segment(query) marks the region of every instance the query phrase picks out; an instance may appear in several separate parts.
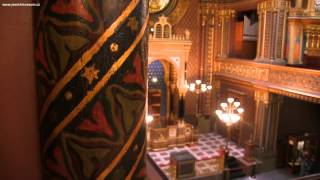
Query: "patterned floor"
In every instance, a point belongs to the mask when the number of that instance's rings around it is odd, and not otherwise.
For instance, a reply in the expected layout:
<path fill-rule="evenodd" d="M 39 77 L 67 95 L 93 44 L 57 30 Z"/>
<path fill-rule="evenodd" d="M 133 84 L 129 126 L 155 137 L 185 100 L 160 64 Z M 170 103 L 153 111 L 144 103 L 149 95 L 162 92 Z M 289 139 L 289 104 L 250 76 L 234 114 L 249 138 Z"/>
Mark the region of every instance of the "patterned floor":
<path fill-rule="evenodd" d="M 198 143 L 192 146 L 187 146 L 178 148 L 174 148 L 169 150 L 153 152 L 147 152 L 156 165 L 160 167 L 165 174 L 169 177 L 174 173 L 172 169 L 169 165 L 170 163 L 170 152 L 178 152 L 184 150 L 188 151 L 197 159 L 196 164 L 196 175 L 202 175 L 206 174 L 215 173 L 216 171 L 214 166 L 216 158 L 220 156 L 219 149 L 224 146 L 226 142 L 225 138 L 218 134 L 212 133 L 206 134 L 200 134 L 199 136 Z M 229 147 L 230 151 L 230 155 L 238 159 L 244 157 L 244 148 L 237 146 L 234 142 L 230 142 Z"/>

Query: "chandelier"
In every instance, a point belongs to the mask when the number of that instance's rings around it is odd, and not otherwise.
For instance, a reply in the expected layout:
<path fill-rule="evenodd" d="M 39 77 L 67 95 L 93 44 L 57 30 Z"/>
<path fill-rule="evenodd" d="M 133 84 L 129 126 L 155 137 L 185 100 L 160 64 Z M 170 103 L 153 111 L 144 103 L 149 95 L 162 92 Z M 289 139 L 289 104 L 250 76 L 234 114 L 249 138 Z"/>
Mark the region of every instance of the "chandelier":
<path fill-rule="evenodd" d="M 187 89 L 191 92 L 196 93 L 197 97 L 196 106 L 196 117 L 198 117 L 200 113 L 200 104 L 199 99 L 200 101 L 199 97 L 201 93 L 211 92 L 209 91 L 212 90 L 212 86 L 210 85 L 205 84 L 200 80 L 196 80 L 194 83 L 186 84 Z"/>
<path fill-rule="evenodd" d="M 220 104 L 221 108 L 222 109 L 216 110 L 216 113 L 220 120 L 225 123 L 228 127 L 240 121 L 241 117 L 241 115 L 244 111 L 244 109 L 240 107 L 240 102 L 234 100 L 236 99 L 233 98 L 228 98 L 227 101 Z"/>
<path fill-rule="evenodd" d="M 225 149 L 225 166 L 227 161 L 229 152 L 229 143 L 231 140 L 231 127 L 234 123 L 235 124 L 240 121 L 241 117 L 241 115 L 244 111 L 244 109 L 240 107 L 240 102 L 234 100 L 236 99 L 233 98 L 228 98 L 227 101 L 220 104 L 221 108 L 222 109 L 216 110 L 216 113 L 220 120 L 226 124 L 227 128 L 227 135 Z"/>
<path fill-rule="evenodd" d="M 212 88 L 212 86 L 211 85 L 207 85 L 201 82 L 203 81 L 200 80 L 196 80 L 195 83 L 192 83 L 188 85 L 187 86 L 189 90 L 189 91 L 194 92 L 197 94 L 203 93 L 208 91 L 206 90 L 211 90 Z"/>

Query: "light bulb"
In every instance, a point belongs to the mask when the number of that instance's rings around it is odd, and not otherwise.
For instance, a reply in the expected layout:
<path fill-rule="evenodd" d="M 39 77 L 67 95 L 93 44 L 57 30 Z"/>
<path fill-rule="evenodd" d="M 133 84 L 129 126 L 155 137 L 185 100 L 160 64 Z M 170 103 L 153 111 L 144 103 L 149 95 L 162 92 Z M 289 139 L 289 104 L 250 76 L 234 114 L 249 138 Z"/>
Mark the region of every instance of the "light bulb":
<path fill-rule="evenodd" d="M 240 120 L 240 116 L 236 114 L 231 114 L 230 118 L 232 123 L 236 123 Z"/>
<path fill-rule="evenodd" d="M 190 86 L 191 87 L 195 87 L 195 83 L 191 83 Z"/>
<path fill-rule="evenodd" d="M 226 104 L 228 103 L 221 103 L 220 106 L 224 109 L 226 109 L 228 105 Z"/>
<path fill-rule="evenodd" d="M 201 88 L 202 93 L 203 92 L 206 92 L 207 90 L 207 88 Z"/>
<path fill-rule="evenodd" d="M 234 98 L 228 98 L 227 100 L 229 104 L 230 102 L 230 104 L 234 102 Z"/>
<path fill-rule="evenodd" d="M 152 80 L 150 80 L 154 83 L 158 82 L 158 81 L 157 77 L 152 77 Z"/>
<path fill-rule="evenodd" d="M 212 86 L 210 85 L 206 87 L 208 88 L 206 89 L 211 90 L 212 88 Z"/>
<path fill-rule="evenodd" d="M 152 122 L 154 118 L 152 117 L 154 116 L 148 115 L 146 119 L 147 124 L 148 123 Z"/>
<path fill-rule="evenodd" d="M 202 81 L 201 80 L 197 80 L 195 81 L 197 85 L 200 85 Z"/>
<path fill-rule="evenodd" d="M 201 88 L 206 88 L 206 84 L 201 84 Z"/>
<path fill-rule="evenodd" d="M 239 114 L 242 114 L 244 111 L 244 109 L 242 108 L 238 108 L 237 110 Z"/>
<path fill-rule="evenodd" d="M 237 109 L 240 105 L 240 102 L 234 102 L 234 105 Z"/>
<path fill-rule="evenodd" d="M 229 117 L 228 114 L 223 113 L 221 116 L 222 120 L 226 123 L 230 122 L 229 121 Z"/>
<path fill-rule="evenodd" d="M 189 87 L 190 91 L 195 91 L 195 87 L 191 86 L 190 85 L 190 89 Z"/>
<path fill-rule="evenodd" d="M 216 110 L 215 112 L 219 117 L 222 113 L 222 110 Z"/>

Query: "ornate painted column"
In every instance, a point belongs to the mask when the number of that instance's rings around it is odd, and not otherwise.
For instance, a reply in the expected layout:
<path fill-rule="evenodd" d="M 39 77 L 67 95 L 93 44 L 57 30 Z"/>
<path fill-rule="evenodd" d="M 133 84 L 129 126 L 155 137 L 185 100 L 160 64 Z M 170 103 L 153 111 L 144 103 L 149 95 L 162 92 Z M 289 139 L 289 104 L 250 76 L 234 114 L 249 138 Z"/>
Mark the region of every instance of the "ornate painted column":
<path fill-rule="evenodd" d="M 259 157 L 264 163 L 262 169 L 269 170 L 276 168 L 276 146 L 278 131 L 278 126 L 281 104 L 282 106 L 282 96 L 271 94 L 266 90 L 262 89 L 256 89 L 255 94 L 256 107 L 255 112 L 255 121 L 253 138 L 254 142 L 258 148 L 259 154 L 258 152 Z"/>
<path fill-rule="evenodd" d="M 96 1 L 90 0 L 86 1 L 42 0 L 40 12 L 35 12 L 35 58 L 37 69 L 39 103 L 41 127 L 40 126 L 44 179 L 144 179 L 145 173 L 144 167 L 145 141 L 145 117 L 147 42 L 144 36 L 148 20 L 147 9 L 147 1 L 139 0 L 108 0 Z"/>
<path fill-rule="evenodd" d="M 259 26 L 259 33 L 257 55 L 256 61 L 258 62 L 274 64 L 278 64 L 282 65 L 287 63 L 284 59 L 285 53 L 286 32 L 287 26 L 287 19 L 289 10 L 290 2 L 286 0 L 267 0 L 258 4 Z"/>
<path fill-rule="evenodd" d="M 309 16 L 316 16 L 320 13 L 316 11 L 316 5 L 315 7 L 316 0 L 309 0 L 307 6 L 307 11 Z"/>
<path fill-rule="evenodd" d="M 234 20 L 235 14 L 235 10 L 229 9 L 221 9 L 217 11 L 217 14 L 219 18 L 219 22 L 218 26 L 219 28 L 218 32 L 219 40 L 218 44 L 220 44 L 219 46 L 218 53 L 218 57 L 228 57 L 230 49 L 229 47 L 230 43 L 230 37 L 231 25 Z"/>
<path fill-rule="evenodd" d="M 214 37 L 215 29 L 215 14 L 214 14 L 217 7 L 217 4 L 211 2 L 205 1 L 206 2 L 201 2 L 201 9 L 202 29 L 201 33 L 204 38 L 202 40 L 202 51 L 200 52 L 202 57 L 202 64 L 201 79 L 205 82 L 203 83 L 211 84 L 212 86 L 213 80 L 213 69 L 214 53 L 215 35 Z M 201 96 L 201 102 L 200 107 L 202 114 L 209 115 L 212 111 L 212 91 L 206 93 Z"/>
<path fill-rule="evenodd" d="M 303 26 L 302 22 L 296 19 L 290 19 L 288 23 L 287 40 L 287 54 L 288 64 L 295 65 L 299 64 L 303 64 L 302 60 L 303 56 Z"/>
<path fill-rule="evenodd" d="M 266 124 L 265 120 L 267 119 L 267 113 L 269 102 L 269 92 L 265 90 L 261 90 L 257 89 L 256 91 L 255 89 L 255 100 L 256 102 L 254 127 L 253 138 L 254 141 L 259 148 L 264 148 L 264 137 Z"/>
<path fill-rule="evenodd" d="M 280 118 L 280 113 L 283 102 L 283 96 L 274 94 L 271 94 L 269 98 L 269 105 L 268 114 L 266 134 L 265 136 L 266 138 L 265 143 L 264 147 L 265 145 L 266 150 L 276 152 L 276 147 L 278 132 L 278 126 Z"/>
<path fill-rule="evenodd" d="M 219 121 L 219 119 L 216 115 L 215 117 L 215 110 L 219 108 L 220 106 L 219 102 L 221 94 L 221 81 L 219 79 L 215 78 L 214 77 L 213 83 L 213 87 L 212 91 L 215 93 L 213 93 L 212 102 L 212 107 L 215 109 L 211 109 L 211 113 L 212 119 L 210 119 L 210 130 L 216 132 L 217 132 L 217 121 Z"/>

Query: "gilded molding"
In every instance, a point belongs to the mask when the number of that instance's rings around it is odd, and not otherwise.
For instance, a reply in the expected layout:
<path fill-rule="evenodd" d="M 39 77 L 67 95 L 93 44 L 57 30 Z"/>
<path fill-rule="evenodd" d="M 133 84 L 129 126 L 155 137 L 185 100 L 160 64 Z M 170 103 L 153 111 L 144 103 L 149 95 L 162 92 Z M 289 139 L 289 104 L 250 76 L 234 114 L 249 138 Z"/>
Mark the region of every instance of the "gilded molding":
<path fill-rule="evenodd" d="M 303 72 L 289 71 L 277 70 L 273 70 L 271 71 L 270 72 L 270 82 L 274 84 L 282 85 L 290 87 L 299 89 L 303 89 L 311 91 L 320 92 L 320 77 L 319 73 L 317 74 L 311 74 Z"/>
<path fill-rule="evenodd" d="M 259 26 L 259 35 L 257 51 L 257 61 L 262 62 L 274 64 L 285 64 L 284 58 L 285 50 L 285 41 L 287 25 L 287 18 L 290 7 L 290 2 L 286 0 L 267 0 L 259 3 L 257 9 L 259 16 L 260 21 Z"/>
<path fill-rule="evenodd" d="M 305 48 L 305 52 L 304 53 L 310 56 L 320 56 L 320 25 L 306 25 L 303 31 L 305 32 L 306 36 Z"/>
<path fill-rule="evenodd" d="M 258 9 L 258 13 L 260 13 L 264 11 L 273 11 L 284 10 L 288 11 L 290 7 L 290 2 L 285 0 L 266 0 L 268 1 L 264 1 L 258 4 L 257 11 Z"/>
<path fill-rule="evenodd" d="M 258 89 L 256 90 L 255 91 L 255 99 L 256 101 L 260 101 L 264 103 L 265 104 L 269 104 L 269 92 L 266 90 L 262 90 Z"/>
<path fill-rule="evenodd" d="M 297 68 L 288 67 L 266 64 L 262 64 L 248 61 L 232 59 L 220 59 L 215 62 L 214 70 L 216 75 L 229 77 L 230 78 L 239 79 L 244 81 L 251 82 L 256 85 L 270 92 L 300 99 L 307 101 L 312 102 L 320 103 L 320 71 Z"/>
<path fill-rule="evenodd" d="M 226 62 L 218 61 L 215 64 L 215 72 L 217 72 L 234 76 L 238 77 L 247 78 L 245 79 L 264 81 L 268 81 L 269 75 L 269 70 L 266 68 L 262 68 L 251 66 L 246 65 L 242 64 L 238 64 L 230 62 Z"/>

